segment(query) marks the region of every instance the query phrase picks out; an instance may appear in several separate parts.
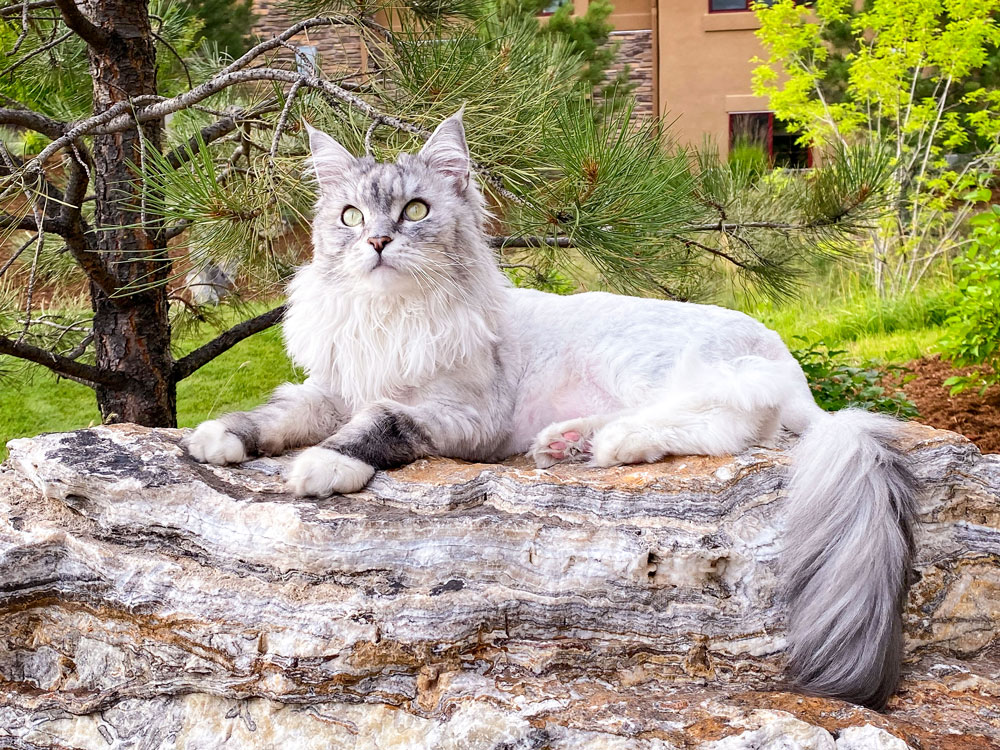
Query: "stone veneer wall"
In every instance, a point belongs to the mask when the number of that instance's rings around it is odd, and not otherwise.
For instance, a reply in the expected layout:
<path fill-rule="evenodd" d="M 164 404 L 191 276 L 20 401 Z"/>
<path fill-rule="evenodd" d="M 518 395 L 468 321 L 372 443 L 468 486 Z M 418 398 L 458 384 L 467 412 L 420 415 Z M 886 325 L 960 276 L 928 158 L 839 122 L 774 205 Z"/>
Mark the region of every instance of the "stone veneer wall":
<path fill-rule="evenodd" d="M 311 45 L 317 47 L 317 63 L 319 68 L 329 73 L 333 71 L 340 73 L 359 73 L 367 72 L 367 54 L 358 30 L 350 25 L 338 27 L 323 27 L 305 31 L 289 40 L 289 44 L 294 47 Z M 288 4 L 285 0 L 255 0 L 254 11 L 257 17 L 252 31 L 262 39 L 268 39 L 281 33 L 295 23 L 286 8 Z M 288 50 L 282 50 L 286 57 L 291 54 Z"/>
<path fill-rule="evenodd" d="M 637 84 L 634 92 L 637 102 L 635 113 L 636 118 L 655 117 L 653 102 L 653 71 L 652 32 L 648 30 L 613 31 L 607 45 L 617 46 L 618 52 L 608 71 L 608 80 L 613 79 L 627 64 L 630 80 Z M 359 32 L 351 26 L 313 29 L 290 39 L 292 46 L 315 45 L 317 49 L 319 67 L 326 70 L 352 71 L 360 74 L 368 70 L 368 57 Z M 283 0 L 256 0 L 254 10 L 258 17 L 253 31 L 262 38 L 267 39 L 282 32 L 294 23 L 285 9 Z"/>
<path fill-rule="evenodd" d="M 652 32 L 648 30 L 613 31 L 607 45 L 612 46 L 618 45 L 618 49 L 615 59 L 607 71 L 607 77 L 610 81 L 627 65 L 629 69 L 629 80 L 637 85 L 633 92 L 636 98 L 636 109 L 634 114 L 635 118 L 649 118 L 655 116 L 653 101 L 653 69 Z"/>

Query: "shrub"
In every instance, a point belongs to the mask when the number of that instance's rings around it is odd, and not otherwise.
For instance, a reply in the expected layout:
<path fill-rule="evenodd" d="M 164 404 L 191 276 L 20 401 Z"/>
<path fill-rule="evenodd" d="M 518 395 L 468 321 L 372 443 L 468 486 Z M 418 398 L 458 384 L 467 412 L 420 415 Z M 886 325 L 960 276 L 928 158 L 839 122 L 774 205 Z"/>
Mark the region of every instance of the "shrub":
<path fill-rule="evenodd" d="M 970 387 L 979 387 L 981 396 L 990 385 L 1000 382 L 1000 206 L 994 204 L 990 210 L 973 218 L 974 231 L 972 240 L 965 254 L 955 259 L 954 264 L 958 277 L 951 301 L 953 310 L 946 320 L 946 333 L 941 343 L 943 355 L 957 367 L 975 366 L 970 374 L 951 377 L 944 381 L 954 395 Z"/>
<path fill-rule="evenodd" d="M 901 391 L 888 389 L 887 384 L 895 377 L 904 380 L 909 370 L 903 366 L 870 361 L 860 365 L 853 364 L 846 359 L 847 351 L 831 349 L 822 341 L 809 343 L 804 337 L 794 337 L 803 342 L 803 348 L 792 349 L 792 353 L 804 371 L 818 405 L 828 411 L 836 411 L 848 407 L 855 407 L 908 419 L 920 416 L 915 405 Z"/>

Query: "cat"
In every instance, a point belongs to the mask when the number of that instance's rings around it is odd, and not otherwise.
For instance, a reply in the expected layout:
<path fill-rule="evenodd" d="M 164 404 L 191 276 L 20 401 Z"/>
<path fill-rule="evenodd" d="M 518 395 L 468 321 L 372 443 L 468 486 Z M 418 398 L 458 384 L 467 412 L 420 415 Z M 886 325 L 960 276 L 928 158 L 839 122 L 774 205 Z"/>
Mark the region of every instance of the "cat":
<path fill-rule="evenodd" d="M 789 675 L 799 690 L 882 708 L 897 685 L 901 650 L 901 614 L 913 544 L 915 483 L 905 459 L 892 445 L 898 422 L 855 409 L 829 414 L 816 405 L 802 370 L 777 334 L 744 314 L 719 307 L 593 292 L 562 296 L 512 287 L 499 267 L 485 235 L 486 206 L 472 174 L 461 111 L 440 124 L 418 154 L 402 154 L 394 164 L 355 157 L 328 134 L 308 128 L 319 195 L 313 229 L 314 259 L 298 271 L 290 285 L 283 335 L 292 360 L 309 374 L 305 383 L 282 385 L 265 406 L 204 422 L 184 442 L 195 460 L 224 465 L 305 446 L 292 463 L 286 482 L 297 496 L 324 496 L 361 490 L 377 470 L 397 467 L 429 454 L 490 463 L 525 451 L 540 468 L 564 461 L 585 461 L 600 467 L 653 461 L 675 454 L 724 455 L 773 442 L 781 429 L 801 436 L 794 453 L 782 567 L 788 614 Z"/>

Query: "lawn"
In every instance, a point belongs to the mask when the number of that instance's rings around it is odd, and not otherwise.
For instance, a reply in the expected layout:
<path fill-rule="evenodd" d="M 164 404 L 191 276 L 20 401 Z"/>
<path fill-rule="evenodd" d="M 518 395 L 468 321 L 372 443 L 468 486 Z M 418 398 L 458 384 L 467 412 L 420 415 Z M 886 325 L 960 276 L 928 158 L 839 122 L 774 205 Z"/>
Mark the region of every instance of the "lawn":
<path fill-rule="evenodd" d="M 284 353 L 280 329 L 274 327 L 242 342 L 180 383 L 177 396 L 179 426 L 187 427 L 230 410 L 247 409 L 260 404 L 277 385 L 290 380 L 301 381 L 304 376 L 295 370 Z M 100 419 L 93 391 L 72 381 L 58 380 L 42 367 L 21 364 L 9 358 L 0 358 L 0 364 L 11 373 L 0 380 L 0 460 L 6 457 L 6 442 L 13 438 L 73 429 L 99 423 Z M 181 342 L 182 354 L 211 339 L 215 330 L 204 325 Z"/>
<path fill-rule="evenodd" d="M 897 300 L 880 300 L 873 292 L 855 289 L 830 291 L 830 287 L 816 283 L 796 300 L 780 303 L 734 298 L 728 303 L 747 312 L 779 332 L 791 348 L 802 347 L 799 335 L 811 342 L 824 341 L 829 347 L 847 350 L 852 359 L 904 363 L 933 352 L 941 334 L 940 325 L 945 313 L 944 294 L 934 288 Z M 178 420 L 181 427 L 193 426 L 206 419 L 234 409 L 248 409 L 263 402 L 276 385 L 289 380 L 300 381 L 304 375 L 293 368 L 284 353 L 279 328 L 275 327 L 244 341 L 178 385 Z M 43 368 L 21 364 L 7 358 L 0 358 L 0 365 L 12 373 L 0 380 L 0 459 L 6 457 L 5 443 L 12 438 L 85 427 L 99 422 L 99 415 L 91 389 L 69 381 L 58 380 Z M 180 342 L 183 353 L 213 337 L 215 330 L 204 325 Z"/>

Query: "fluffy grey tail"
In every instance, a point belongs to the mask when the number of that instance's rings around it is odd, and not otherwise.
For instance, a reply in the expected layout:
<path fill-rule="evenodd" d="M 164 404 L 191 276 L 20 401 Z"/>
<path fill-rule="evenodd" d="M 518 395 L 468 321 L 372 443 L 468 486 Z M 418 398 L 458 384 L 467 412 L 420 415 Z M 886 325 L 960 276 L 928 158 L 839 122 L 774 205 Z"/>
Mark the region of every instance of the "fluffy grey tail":
<path fill-rule="evenodd" d="M 818 418 L 803 436 L 794 452 L 794 470 L 789 492 L 788 528 L 782 562 L 784 591 L 789 611 L 789 675 L 796 688 L 806 693 L 839 698 L 877 709 L 883 708 L 898 684 L 902 644 L 901 610 L 905 602 L 913 545 L 912 525 L 915 515 L 915 481 L 904 457 L 890 445 L 900 423 L 891 418 L 851 409 Z"/>

